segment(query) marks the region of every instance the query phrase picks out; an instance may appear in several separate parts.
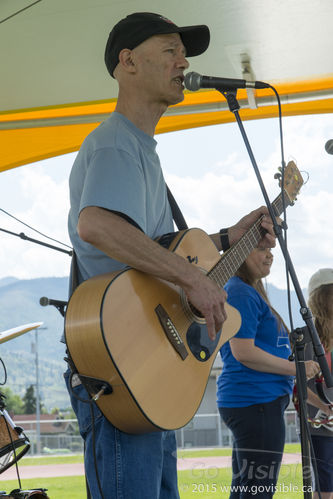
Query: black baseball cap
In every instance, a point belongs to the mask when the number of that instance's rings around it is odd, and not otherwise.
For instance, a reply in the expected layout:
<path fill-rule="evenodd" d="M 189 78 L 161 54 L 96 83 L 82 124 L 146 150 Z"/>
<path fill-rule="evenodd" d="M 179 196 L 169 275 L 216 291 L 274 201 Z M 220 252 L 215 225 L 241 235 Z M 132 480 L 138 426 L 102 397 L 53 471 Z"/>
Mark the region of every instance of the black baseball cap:
<path fill-rule="evenodd" d="M 131 50 L 152 36 L 162 34 L 179 33 L 186 50 L 186 57 L 197 56 L 204 52 L 208 47 L 210 39 L 210 35 L 209 28 L 205 25 L 197 25 L 193 26 L 179 27 L 164 16 L 158 14 L 143 12 L 131 14 L 117 23 L 110 32 L 105 51 L 105 64 L 111 76 L 113 77 L 113 72 L 119 61 L 119 54 L 122 49 L 126 48 Z"/>

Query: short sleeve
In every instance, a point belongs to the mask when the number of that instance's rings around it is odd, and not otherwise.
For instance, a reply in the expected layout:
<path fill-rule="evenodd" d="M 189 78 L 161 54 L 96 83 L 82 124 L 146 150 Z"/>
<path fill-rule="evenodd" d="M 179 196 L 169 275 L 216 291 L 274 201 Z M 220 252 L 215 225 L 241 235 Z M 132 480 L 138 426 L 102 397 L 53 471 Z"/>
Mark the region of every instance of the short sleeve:
<path fill-rule="evenodd" d="M 228 296 L 228 303 L 234 307 L 240 312 L 242 321 L 241 326 L 239 330 L 235 336 L 237 338 L 251 338 L 255 339 L 258 330 L 258 326 L 259 322 L 260 312 L 257 301 L 252 295 L 240 293 L 236 294 Z"/>
<path fill-rule="evenodd" d="M 132 156 L 125 151 L 112 148 L 105 148 L 95 151 L 90 161 L 85 179 L 81 197 L 79 211 L 89 206 L 96 206 L 113 211 L 117 211 L 126 215 L 136 222 L 144 232 L 146 229 L 146 190 L 143 171 L 140 164 L 134 160 Z"/>

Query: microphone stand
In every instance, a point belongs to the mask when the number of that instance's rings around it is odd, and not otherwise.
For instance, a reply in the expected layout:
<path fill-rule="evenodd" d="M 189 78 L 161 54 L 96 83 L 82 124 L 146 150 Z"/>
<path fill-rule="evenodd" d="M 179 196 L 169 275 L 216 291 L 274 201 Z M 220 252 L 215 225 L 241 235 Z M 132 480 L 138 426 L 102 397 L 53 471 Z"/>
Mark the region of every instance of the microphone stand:
<path fill-rule="evenodd" d="M 70 256 L 74 253 L 70 250 L 66 250 L 50 244 L 31 238 L 27 236 L 23 233 L 18 234 L 2 228 L 0 228 L 0 232 L 1 231 L 14 236 L 19 237 L 24 240 L 38 244 L 61 252 L 66 253 Z"/>
<path fill-rule="evenodd" d="M 309 471 L 310 460 L 309 443 L 307 439 L 306 416 L 303 412 L 306 407 L 307 391 L 307 384 L 304 361 L 304 349 L 305 343 L 304 338 L 307 332 L 313 345 L 314 353 L 316 356 L 326 383 L 327 387 L 333 387 L 333 381 L 325 358 L 325 354 L 313 322 L 311 312 L 307 306 L 282 234 L 282 227 L 277 223 L 275 213 L 269 199 L 254 156 L 242 122 L 239 113 L 240 106 L 236 97 L 237 93 L 237 89 L 215 88 L 226 98 L 230 111 L 234 114 L 242 136 L 251 161 L 268 210 L 272 220 L 275 233 L 282 251 L 283 256 L 285 260 L 287 270 L 291 278 L 300 306 L 300 313 L 306 325 L 304 328 L 299 328 L 292 332 L 291 336 L 295 346 L 295 354 L 296 376 L 301 411 L 300 415 L 301 427 L 302 473 L 303 472 L 304 497 L 307 499 L 312 499 L 311 486 L 311 479 Z"/>
<path fill-rule="evenodd" d="M 19 237 L 24 240 L 38 244 L 67 254 L 71 257 L 73 256 L 73 252 L 72 250 L 68 250 L 46 243 L 36 239 L 31 238 L 27 236 L 23 233 L 18 234 L 2 228 L 0 228 L 0 231 L 7 233 L 14 236 Z M 51 305 L 55 306 L 60 313 L 64 318 L 65 314 L 65 310 L 64 310 L 67 304 L 67 302 L 54 301 L 57 303 L 41 303 L 42 298 L 41 297 L 40 302 L 41 306 Z M 48 300 L 48 298 L 45 299 Z"/>

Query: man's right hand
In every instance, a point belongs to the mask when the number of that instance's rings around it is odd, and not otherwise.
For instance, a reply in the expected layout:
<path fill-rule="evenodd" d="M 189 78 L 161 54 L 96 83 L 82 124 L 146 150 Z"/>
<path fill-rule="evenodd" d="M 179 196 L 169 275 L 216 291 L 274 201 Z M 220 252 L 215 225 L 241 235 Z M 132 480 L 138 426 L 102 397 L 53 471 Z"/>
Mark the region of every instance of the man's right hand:
<path fill-rule="evenodd" d="M 209 338 L 214 341 L 216 337 L 227 317 L 225 306 L 227 295 L 225 291 L 198 269 L 194 268 L 197 274 L 191 284 L 191 285 L 184 289 L 187 299 L 202 315 L 205 319 Z"/>
<path fill-rule="evenodd" d="M 86 207 L 80 214 L 78 225 L 78 232 L 82 240 L 91 244 L 110 257 L 120 261 L 131 267 L 176 284 L 183 289 L 188 300 L 205 318 L 209 337 L 214 341 L 216 334 L 221 328 L 226 318 L 224 305 L 226 301 L 226 293 L 214 281 L 209 278 L 198 268 L 179 255 L 164 248 L 121 217 L 112 212 L 96 207 Z"/>

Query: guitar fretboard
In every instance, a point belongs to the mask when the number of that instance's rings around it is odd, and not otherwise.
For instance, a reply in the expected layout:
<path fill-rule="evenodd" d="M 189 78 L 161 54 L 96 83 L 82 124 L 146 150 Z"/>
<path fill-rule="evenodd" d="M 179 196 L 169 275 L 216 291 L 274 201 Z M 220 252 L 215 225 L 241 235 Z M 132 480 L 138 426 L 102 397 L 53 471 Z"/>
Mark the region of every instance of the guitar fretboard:
<path fill-rule="evenodd" d="M 239 241 L 232 246 L 225 254 L 223 254 L 217 264 L 209 271 L 208 276 L 220 285 L 222 288 L 226 283 L 235 273 L 253 250 L 256 248 L 259 242 L 265 234 L 265 230 L 261 226 L 263 216 L 258 219 L 246 233 L 241 237 Z M 272 202 L 273 209 L 278 217 L 283 211 L 283 206 L 282 193 Z M 285 195 L 285 204 L 290 204 L 288 201 L 288 196 Z"/>

